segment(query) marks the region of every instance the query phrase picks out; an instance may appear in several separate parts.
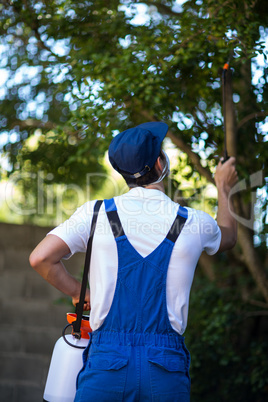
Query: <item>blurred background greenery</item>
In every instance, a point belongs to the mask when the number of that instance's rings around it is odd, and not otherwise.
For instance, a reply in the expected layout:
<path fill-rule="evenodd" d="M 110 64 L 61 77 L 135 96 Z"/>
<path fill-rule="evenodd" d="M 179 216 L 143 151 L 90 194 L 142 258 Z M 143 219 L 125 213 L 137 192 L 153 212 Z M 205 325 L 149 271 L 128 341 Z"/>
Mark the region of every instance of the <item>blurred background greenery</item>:
<path fill-rule="evenodd" d="M 203 210 L 216 217 L 217 205 L 213 174 L 224 147 L 221 74 L 224 63 L 229 60 L 232 79 L 231 97 L 227 99 L 228 118 L 232 125 L 226 129 L 230 155 L 236 155 L 240 186 L 235 198 L 236 213 L 239 224 L 238 243 L 234 249 L 221 255 L 212 257 L 201 255 L 191 295 L 189 323 L 186 333 L 186 342 L 192 354 L 192 401 L 265 401 L 268 397 L 267 336 L 268 332 L 267 211 L 267 170 L 268 85 L 267 78 L 268 17 L 266 0 L 129 1 L 121 0 L 104 1 L 40 0 L 3 0 L 0 5 L 0 143 L 1 150 L 0 217 L 2 222 L 29 223 L 45 226 L 56 225 L 71 215 L 78 206 L 90 199 L 110 197 L 127 191 L 125 184 L 111 169 L 107 160 L 107 148 L 113 136 L 125 129 L 146 121 L 163 120 L 170 126 L 164 146 L 171 158 L 172 174 L 167 184 L 167 192 L 174 201 Z"/>

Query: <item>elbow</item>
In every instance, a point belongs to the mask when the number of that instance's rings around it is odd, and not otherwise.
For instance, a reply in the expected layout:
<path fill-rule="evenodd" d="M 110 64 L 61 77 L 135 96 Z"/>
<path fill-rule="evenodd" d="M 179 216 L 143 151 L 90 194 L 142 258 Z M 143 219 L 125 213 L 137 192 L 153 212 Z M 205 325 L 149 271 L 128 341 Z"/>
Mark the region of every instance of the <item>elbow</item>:
<path fill-rule="evenodd" d="M 220 247 L 218 252 L 221 252 L 229 250 L 235 247 L 237 240 L 237 231 L 235 230 L 226 230 L 226 228 L 221 227 L 222 237 Z"/>
<path fill-rule="evenodd" d="M 34 251 L 30 254 L 29 259 L 30 266 L 34 269 L 37 270 L 37 268 L 40 264 L 40 258 L 38 258 L 38 257 Z"/>
<path fill-rule="evenodd" d="M 40 254 L 35 250 L 30 254 L 29 259 L 29 261 L 30 265 L 34 270 L 39 271 L 39 270 L 46 262 L 46 257 Z"/>

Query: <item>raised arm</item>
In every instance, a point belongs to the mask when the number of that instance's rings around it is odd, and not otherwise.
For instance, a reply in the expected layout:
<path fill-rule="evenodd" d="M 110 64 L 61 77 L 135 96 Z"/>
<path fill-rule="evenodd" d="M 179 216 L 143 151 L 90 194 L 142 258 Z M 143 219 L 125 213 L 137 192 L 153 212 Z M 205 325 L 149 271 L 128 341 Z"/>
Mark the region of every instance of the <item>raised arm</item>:
<path fill-rule="evenodd" d="M 229 197 L 230 190 L 238 180 L 237 174 L 235 166 L 235 157 L 230 157 L 224 164 L 220 161 L 217 167 L 215 175 L 215 182 L 217 187 L 218 193 L 218 207 L 217 222 L 221 230 L 222 236 L 220 246 L 218 253 L 232 248 L 236 244 L 237 236 L 237 223 L 231 212 L 233 211 L 233 205 L 232 201 Z"/>
<path fill-rule="evenodd" d="M 81 289 L 81 285 L 66 269 L 61 261 L 63 257 L 70 253 L 70 250 L 67 244 L 57 236 L 53 235 L 47 235 L 36 247 L 31 254 L 29 260 L 32 267 L 50 284 L 62 292 L 71 297 L 74 305 L 78 303 Z M 86 303 L 83 310 L 89 310 L 90 308 L 89 292 L 87 292 L 85 299 L 87 303 Z"/>

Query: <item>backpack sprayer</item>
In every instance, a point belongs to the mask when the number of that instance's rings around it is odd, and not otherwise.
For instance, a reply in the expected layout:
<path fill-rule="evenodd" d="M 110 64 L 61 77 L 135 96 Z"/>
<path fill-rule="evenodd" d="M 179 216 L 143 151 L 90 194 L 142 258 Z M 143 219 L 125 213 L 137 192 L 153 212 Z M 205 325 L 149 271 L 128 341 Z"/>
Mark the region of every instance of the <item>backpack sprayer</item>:
<path fill-rule="evenodd" d="M 93 219 L 92 220 L 90 234 L 87 246 L 86 256 L 80 295 L 79 303 L 77 304 L 75 313 L 67 313 L 67 319 L 68 323 L 64 328 L 62 332 L 62 337 L 58 339 L 54 347 L 49 369 L 43 397 L 43 402 L 73 402 L 75 397 L 76 389 L 76 378 L 83 365 L 83 359 L 82 357 L 83 351 L 87 346 L 90 338 L 89 333 L 92 332 L 89 322 L 89 316 L 83 315 L 83 309 L 87 284 L 90 264 L 93 237 L 95 229 L 98 214 L 102 201 L 97 201 L 94 207 Z M 73 326 L 72 334 L 66 334 L 67 328 Z"/>

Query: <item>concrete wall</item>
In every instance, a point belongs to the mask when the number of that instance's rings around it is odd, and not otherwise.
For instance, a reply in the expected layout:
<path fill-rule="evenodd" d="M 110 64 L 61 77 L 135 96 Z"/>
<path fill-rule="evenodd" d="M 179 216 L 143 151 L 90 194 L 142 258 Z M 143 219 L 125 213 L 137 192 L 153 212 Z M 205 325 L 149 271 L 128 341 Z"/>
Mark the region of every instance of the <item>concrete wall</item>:
<path fill-rule="evenodd" d="M 29 254 L 50 229 L 27 225 L 19 225 L 0 223 L 0 320 L 1 324 L 0 339 L 0 402 L 34 402 L 41 401 L 51 356 L 55 342 L 61 335 L 62 328 L 66 325 L 66 314 L 72 307 L 68 304 L 68 298 L 45 282 L 30 266 L 28 260 Z M 79 277 L 83 269 L 84 259 L 84 254 L 77 254 L 65 263 L 66 268 L 74 275 Z"/>

